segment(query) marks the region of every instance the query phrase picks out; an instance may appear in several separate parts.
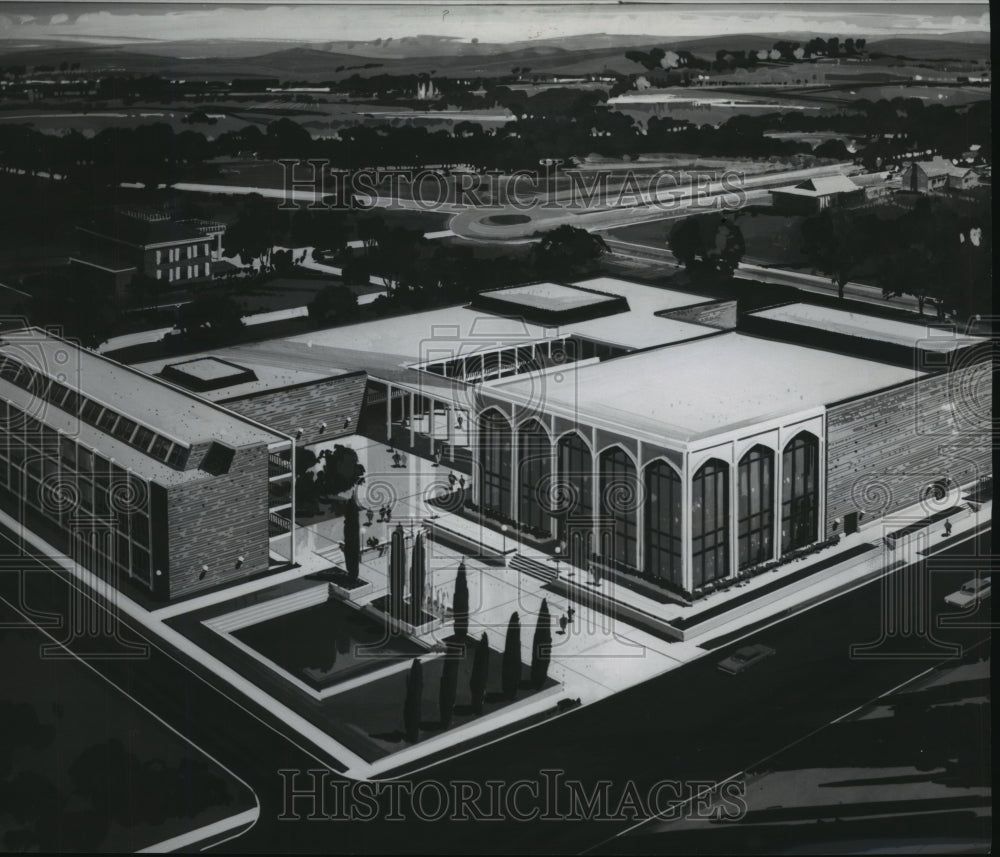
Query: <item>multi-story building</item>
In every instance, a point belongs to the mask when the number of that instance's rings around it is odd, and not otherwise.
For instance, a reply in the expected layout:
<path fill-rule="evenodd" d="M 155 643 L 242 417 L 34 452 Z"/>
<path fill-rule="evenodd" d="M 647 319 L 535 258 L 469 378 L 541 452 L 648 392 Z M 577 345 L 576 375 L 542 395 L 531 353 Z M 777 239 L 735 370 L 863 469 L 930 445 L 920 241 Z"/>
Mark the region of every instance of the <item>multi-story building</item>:
<path fill-rule="evenodd" d="M 42 330 L 33 328 L 3 333 L 0 339 L 0 508 L 90 570 L 119 586 L 158 599 L 171 599 L 242 579 L 293 561 L 294 443 L 290 437 L 176 387 L 83 349 Z"/>
<path fill-rule="evenodd" d="M 79 252 L 70 259 L 71 264 L 81 266 L 108 278 L 120 299 L 125 299 L 133 279 L 140 274 L 162 287 L 177 289 L 209 281 L 212 276 L 212 262 L 218 258 L 221 225 L 203 221 L 176 221 L 166 213 L 145 209 L 123 209 L 84 225 L 78 226 Z"/>

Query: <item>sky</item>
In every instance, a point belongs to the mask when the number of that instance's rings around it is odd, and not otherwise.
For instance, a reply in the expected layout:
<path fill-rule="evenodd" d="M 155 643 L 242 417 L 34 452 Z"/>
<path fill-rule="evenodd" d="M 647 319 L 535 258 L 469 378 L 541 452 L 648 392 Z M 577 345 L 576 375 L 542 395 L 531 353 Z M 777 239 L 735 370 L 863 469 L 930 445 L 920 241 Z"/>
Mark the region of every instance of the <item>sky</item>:
<path fill-rule="evenodd" d="M 258 39 L 308 41 L 363 41 L 421 35 L 431 35 L 498 43 L 594 33 L 683 37 L 721 34 L 805 32 L 830 35 L 871 37 L 906 33 L 989 32 L 989 15 L 987 3 L 853 3 L 781 2 L 746 4 L 729 2 L 677 3 L 557 2 L 473 3 L 468 0 L 379 4 L 370 2 L 340 3 L 126 3 L 0 2 L 0 39 L 77 38 L 112 42 L 138 40 Z"/>

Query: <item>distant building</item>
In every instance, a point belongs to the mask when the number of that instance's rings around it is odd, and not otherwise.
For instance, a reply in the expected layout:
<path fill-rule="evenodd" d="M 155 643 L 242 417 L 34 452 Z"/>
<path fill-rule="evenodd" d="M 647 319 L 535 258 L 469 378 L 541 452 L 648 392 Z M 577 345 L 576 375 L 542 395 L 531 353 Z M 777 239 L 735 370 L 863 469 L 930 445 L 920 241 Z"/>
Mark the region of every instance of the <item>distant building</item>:
<path fill-rule="evenodd" d="M 774 189 L 770 192 L 774 206 L 790 213 L 813 214 L 828 208 L 861 203 L 865 198 L 865 191 L 846 176 L 838 175 L 811 178 L 793 186 Z"/>
<path fill-rule="evenodd" d="M 178 286 L 209 281 L 212 276 L 212 262 L 221 256 L 221 236 L 225 229 L 222 224 L 199 220 L 174 220 L 167 213 L 144 209 L 121 209 L 77 228 L 79 252 L 70 258 L 71 264 L 89 269 L 106 277 L 119 301 L 127 299 L 130 285 L 136 276 L 141 275 L 164 285 Z"/>
<path fill-rule="evenodd" d="M 966 166 L 956 166 L 943 157 L 935 157 L 929 160 L 911 162 L 905 170 L 903 176 L 903 186 L 911 190 L 922 193 L 926 193 L 944 190 L 964 190 L 975 186 L 977 179 L 975 172 Z"/>
<path fill-rule="evenodd" d="M 440 92 L 435 87 L 432 81 L 418 83 L 417 92 L 416 96 L 418 100 L 431 100 L 436 99 L 440 96 Z"/>

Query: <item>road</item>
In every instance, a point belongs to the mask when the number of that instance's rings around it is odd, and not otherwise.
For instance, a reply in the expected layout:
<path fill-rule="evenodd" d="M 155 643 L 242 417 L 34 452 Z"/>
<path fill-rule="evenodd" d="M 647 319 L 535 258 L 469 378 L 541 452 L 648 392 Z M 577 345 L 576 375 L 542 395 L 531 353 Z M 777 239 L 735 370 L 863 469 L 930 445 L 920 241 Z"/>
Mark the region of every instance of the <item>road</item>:
<path fill-rule="evenodd" d="M 805 292 L 835 296 L 839 293 L 836 284 L 828 278 L 764 265 L 753 261 L 741 261 L 737 271 L 738 278 L 785 286 L 790 286 Z M 919 313 L 919 306 L 916 299 L 907 294 L 890 299 L 882 298 L 882 289 L 864 283 L 848 282 L 844 288 L 844 297 L 855 301 Z M 600 233 L 615 255 L 635 260 L 654 261 L 677 268 L 682 267 L 666 247 L 661 248 L 625 241 Z"/>
<path fill-rule="evenodd" d="M 543 770 L 558 769 L 589 791 L 602 779 L 611 780 L 609 806 L 616 807 L 631 782 L 642 795 L 661 780 L 717 781 L 753 767 L 790 744 L 926 670 L 936 660 L 925 658 L 851 658 L 850 645 L 877 640 L 882 621 L 881 588 L 878 581 L 754 633 L 742 642 L 731 641 L 700 660 L 607 699 L 408 776 L 413 783 L 544 781 Z M 290 738 L 267 712 L 251 710 L 155 644 L 146 660 L 103 660 L 96 665 L 113 682 L 153 710 L 255 788 L 262 809 L 258 822 L 243 835 L 220 844 L 223 850 L 344 853 L 575 853 L 606 843 L 638 820 L 625 813 L 615 820 L 518 821 L 510 818 L 475 825 L 402 816 L 399 821 L 283 820 L 285 789 L 280 770 L 304 771 L 325 767 L 306 746 Z M 29 603 L 36 608 L 66 613 L 66 587 L 63 579 L 35 565 L 38 572 L 26 574 Z M 776 655 L 741 676 L 724 675 L 715 668 L 716 662 L 747 641 L 760 641 L 776 649 Z M 942 611 L 943 597 L 971 575 L 969 569 L 932 576 L 930 602 L 936 615 Z M 958 626 L 936 631 L 942 639 L 973 647 L 988 639 L 989 629 Z M 946 556 L 987 556 L 990 546 L 988 533 L 949 547 Z M 0 575 L 0 595 L 9 601 L 15 598 L 15 574 Z M 532 807 L 531 794 L 522 792 L 521 807 Z M 308 816 L 309 806 L 299 801 L 298 812 Z M 906 645 L 914 652 L 920 641 L 912 638 Z M 553 814 L 565 814 L 565 799 Z"/>

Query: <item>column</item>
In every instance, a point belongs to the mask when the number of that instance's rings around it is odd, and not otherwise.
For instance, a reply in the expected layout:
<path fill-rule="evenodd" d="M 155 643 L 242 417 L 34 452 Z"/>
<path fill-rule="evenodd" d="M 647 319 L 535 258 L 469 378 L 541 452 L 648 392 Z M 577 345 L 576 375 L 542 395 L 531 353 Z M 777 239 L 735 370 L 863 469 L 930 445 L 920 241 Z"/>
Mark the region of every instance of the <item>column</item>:
<path fill-rule="evenodd" d="M 735 442 L 729 443 L 728 506 L 727 512 L 729 529 L 728 542 L 729 566 L 727 578 L 735 575 L 738 567 L 738 496 L 737 467 L 735 461 Z"/>
<path fill-rule="evenodd" d="M 784 429 L 779 429 L 777 449 L 775 453 L 774 482 L 773 488 L 774 518 L 773 524 L 774 540 L 774 548 L 773 555 L 774 559 L 780 558 L 782 554 L 781 525 L 782 511 L 783 452 L 783 446 L 785 439 Z"/>
<path fill-rule="evenodd" d="M 411 390 L 407 395 L 407 399 L 409 411 L 408 417 L 409 433 L 409 445 L 410 449 L 413 449 L 415 445 L 415 428 L 414 424 L 415 420 L 414 395 Z"/>
<path fill-rule="evenodd" d="M 549 437 L 552 438 L 550 446 L 550 489 L 554 488 L 557 484 L 560 476 L 559 469 L 559 461 L 558 452 L 559 448 L 558 439 L 555 434 L 555 418 L 552 417 L 549 427 Z M 550 536 L 554 537 L 558 537 L 558 524 L 556 515 L 550 513 L 549 517 L 550 529 Z"/>
<path fill-rule="evenodd" d="M 387 436 L 390 446 L 392 443 L 392 397 L 393 389 L 390 383 L 386 383 L 386 428 Z"/>
<path fill-rule="evenodd" d="M 512 418 L 511 427 L 511 461 L 510 465 L 511 475 L 511 516 L 515 521 L 519 521 L 520 502 L 519 491 L 519 451 L 520 435 L 519 428 L 515 426 Z M 518 531 L 515 527 L 514 534 L 515 538 Z"/>
<path fill-rule="evenodd" d="M 644 563 L 646 532 L 645 522 L 646 512 L 645 482 L 643 460 L 643 443 L 640 439 L 636 439 L 636 475 L 637 483 L 635 487 L 638 502 L 636 510 L 636 566 L 640 573 L 644 571 L 645 567 Z"/>
<path fill-rule="evenodd" d="M 448 460 L 454 462 L 454 451 L 455 441 L 453 407 L 446 405 L 445 410 L 446 431 L 447 443 Z"/>
<path fill-rule="evenodd" d="M 693 588 L 692 525 L 692 475 L 690 465 L 690 454 L 685 451 L 681 470 L 682 482 L 682 582 L 684 589 L 690 592 Z"/>

